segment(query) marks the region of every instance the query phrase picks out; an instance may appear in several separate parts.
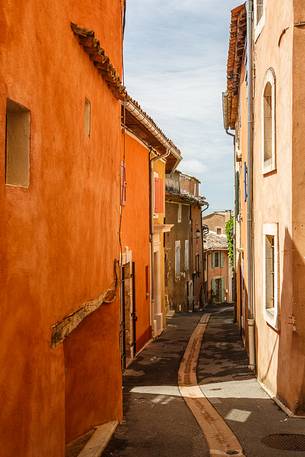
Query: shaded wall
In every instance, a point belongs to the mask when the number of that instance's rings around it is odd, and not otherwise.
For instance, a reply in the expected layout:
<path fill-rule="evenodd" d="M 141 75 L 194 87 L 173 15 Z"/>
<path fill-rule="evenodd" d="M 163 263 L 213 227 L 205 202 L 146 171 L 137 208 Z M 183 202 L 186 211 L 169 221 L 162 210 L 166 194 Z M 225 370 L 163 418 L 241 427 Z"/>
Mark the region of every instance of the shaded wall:
<path fill-rule="evenodd" d="M 258 377 L 271 391 L 275 396 L 278 392 L 278 377 L 283 375 L 279 370 L 279 342 L 286 339 L 285 332 L 290 332 L 287 317 L 294 300 L 293 291 L 292 244 L 286 241 L 293 237 L 292 212 L 292 153 L 293 143 L 292 120 L 293 116 L 292 109 L 292 80 L 293 68 L 292 64 L 293 28 L 294 19 L 293 15 L 292 2 L 282 2 L 280 10 L 276 0 L 269 0 L 266 4 L 266 22 L 261 34 L 255 44 L 255 64 L 256 68 L 254 116 L 254 233 L 255 279 L 255 304 L 257 335 L 257 367 Z M 263 246 L 263 225 L 268 223 L 277 223 L 279 239 L 279 294 L 280 300 L 279 307 L 280 317 L 278 330 L 267 323 L 264 315 Z M 267 71 L 271 66 L 274 70 L 276 79 L 276 171 L 263 175 L 262 170 L 263 166 L 262 147 L 262 114 L 261 103 L 265 76 Z M 288 350 L 284 356 L 287 362 L 285 366 L 285 392 L 282 392 L 281 398 L 287 404 L 291 382 L 292 368 L 290 363 L 293 357 L 292 352 Z"/>
<path fill-rule="evenodd" d="M 292 68 L 292 177 L 292 228 L 285 231 L 283 259 L 283 274 L 281 320 L 281 329 L 278 354 L 277 392 L 280 399 L 295 413 L 305 415 L 305 323 L 304 302 L 305 286 L 304 282 L 305 268 L 304 260 L 305 254 L 305 231 L 304 227 L 305 213 L 305 208 L 302 196 L 305 190 L 304 173 L 305 175 L 304 158 L 305 125 L 304 116 L 305 97 L 304 56 L 304 47 L 305 29 L 303 25 L 292 27 L 289 36 L 293 59 Z M 298 24 L 304 20 L 305 11 L 304 2 L 293 0 L 294 12 L 293 24 Z M 286 384 L 281 374 L 284 369 L 286 374 Z M 287 289 L 290 294 L 287 298 Z"/>
<path fill-rule="evenodd" d="M 189 239 L 191 245 L 190 214 L 190 206 L 186 204 L 182 204 L 181 222 L 178 224 L 178 213 L 179 203 L 166 201 L 166 223 L 174 225 L 170 232 L 165 234 L 166 264 L 166 275 L 167 291 L 170 309 L 178 311 L 184 311 L 188 310 L 187 282 L 190 278 L 190 273 L 191 263 L 189 266 L 189 270 L 185 272 L 185 241 Z M 180 240 L 180 275 L 175 275 L 175 242 Z"/>
<path fill-rule="evenodd" d="M 192 205 L 191 210 L 192 230 L 191 237 L 192 249 L 190 263 L 190 270 L 192 278 L 194 285 L 194 306 L 197 308 L 203 304 L 203 243 L 201 225 L 201 217 L 202 219 L 201 207 L 199 206 Z M 196 261 L 196 256 L 199 256 L 199 269 Z"/>
<path fill-rule="evenodd" d="M 3 457 L 19 456 L 30 457 L 42 456 L 59 457 L 64 455 L 65 435 L 65 393 L 69 403 L 69 386 L 77 385 L 83 400 L 88 387 L 79 385 L 79 374 L 68 368 L 66 392 L 63 344 L 54 349 L 50 348 L 51 326 L 90 299 L 95 298 L 113 284 L 113 262 L 119 255 L 117 226 L 119 219 L 119 176 L 121 151 L 120 106 L 75 38 L 70 28 L 70 20 L 94 30 L 120 73 L 122 56 L 121 11 L 120 1 L 106 0 L 101 4 L 91 1 L 85 3 L 30 0 L 24 3 L 2 3 L 0 10 L 1 34 L 0 45 L 1 51 L 0 94 L 0 211 L 1 215 L 0 234 L 1 345 L 0 354 L 0 391 L 2 415 L 0 441 L 5 444 L 0 451 Z M 77 366 L 80 358 L 77 348 L 85 346 L 81 352 L 89 357 L 82 364 L 91 374 L 98 358 L 100 374 L 90 393 L 99 409 L 93 416 L 87 413 L 92 400 L 77 403 L 77 407 L 68 407 L 67 440 L 74 437 L 96 423 L 121 417 L 121 387 L 120 374 L 118 302 L 102 308 L 68 338 L 66 355 L 70 366 Z M 28 189 L 4 185 L 5 115 L 7 96 L 31 110 L 30 185 Z M 92 103 L 92 126 L 90 139 L 84 135 L 84 109 L 85 97 Z M 102 350 L 106 345 L 112 356 L 112 367 Z M 108 391 L 113 393 L 106 401 L 104 392 Z"/>
<path fill-rule="evenodd" d="M 150 267 L 149 217 L 149 150 L 142 144 L 127 133 L 125 135 L 125 151 L 127 190 L 127 197 L 126 204 L 123 210 L 123 221 L 122 219 L 123 232 L 122 237 L 123 247 L 127 246 L 132 252 L 132 259 L 135 264 L 135 293 L 137 321 L 136 322 L 136 329 L 137 351 L 148 341 L 151 336 L 149 283 L 146 285 L 146 267 Z M 148 269 L 148 278 L 150 273 Z"/>

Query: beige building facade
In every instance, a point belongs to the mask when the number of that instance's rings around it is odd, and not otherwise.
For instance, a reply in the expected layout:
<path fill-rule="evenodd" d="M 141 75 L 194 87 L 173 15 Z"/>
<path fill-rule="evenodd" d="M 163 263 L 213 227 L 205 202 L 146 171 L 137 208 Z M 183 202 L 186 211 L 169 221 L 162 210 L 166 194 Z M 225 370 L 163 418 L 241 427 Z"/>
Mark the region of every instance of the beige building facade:
<path fill-rule="evenodd" d="M 305 169 L 302 149 L 305 137 L 305 120 L 303 107 L 305 103 L 304 23 L 305 11 L 305 2 L 289 0 L 280 3 L 276 0 L 249 1 L 232 11 L 227 79 L 227 91 L 224 97 L 224 120 L 226 130 L 232 129 L 235 136 L 236 208 L 235 213 L 235 266 L 237 274 L 237 310 L 238 318 L 249 353 L 251 366 L 256 367 L 258 379 L 278 400 L 296 414 L 305 414 L 305 317 L 303 301 L 304 294 L 305 218 L 305 207 L 302 196 L 305 187 L 304 176 Z"/>

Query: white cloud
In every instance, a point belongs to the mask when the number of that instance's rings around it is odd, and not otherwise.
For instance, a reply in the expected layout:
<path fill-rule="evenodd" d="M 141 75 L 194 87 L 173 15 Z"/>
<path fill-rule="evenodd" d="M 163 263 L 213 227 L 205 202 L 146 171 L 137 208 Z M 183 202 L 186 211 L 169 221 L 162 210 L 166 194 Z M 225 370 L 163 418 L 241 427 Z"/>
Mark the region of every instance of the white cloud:
<path fill-rule="evenodd" d="M 152 116 L 162 129 L 176 144 L 182 151 L 184 159 L 179 169 L 196 176 L 203 182 L 202 193 L 207 196 L 212 208 L 216 209 L 232 207 L 233 182 L 232 171 L 232 139 L 224 134 L 222 119 L 221 95 L 226 83 L 226 62 L 229 31 L 230 9 L 241 2 L 235 0 L 130 0 L 127 4 L 127 20 L 125 36 L 125 81 L 130 94 L 139 101 L 144 110 Z"/>

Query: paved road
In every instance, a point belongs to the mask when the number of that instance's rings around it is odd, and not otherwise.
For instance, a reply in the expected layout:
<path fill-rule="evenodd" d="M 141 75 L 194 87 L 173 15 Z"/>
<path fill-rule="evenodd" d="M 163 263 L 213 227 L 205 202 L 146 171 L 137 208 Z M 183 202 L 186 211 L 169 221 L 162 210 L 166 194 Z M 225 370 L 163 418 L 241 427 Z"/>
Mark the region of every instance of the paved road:
<path fill-rule="evenodd" d="M 151 343 L 130 366 L 124 378 L 124 423 L 118 427 L 102 457 L 210 457 L 209 449 L 201 430 L 180 394 L 177 384 L 179 366 L 188 342 L 202 315 L 198 314 L 178 314 L 169 321 L 169 326 L 159 339 Z M 220 306 L 206 309 L 212 315 L 205 331 L 197 368 L 197 380 L 201 390 L 238 439 L 247 457 L 299 457 L 305 453 L 292 450 L 274 449 L 263 443 L 265 436 L 275 433 L 292 433 L 305 434 L 305 420 L 288 418 L 265 393 L 249 370 L 247 357 L 240 339 L 238 329 L 233 323 L 233 308 Z"/>
<path fill-rule="evenodd" d="M 167 329 L 158 340 L 149 345 L 130 366 L 124 379 L 124 423 L 119 426 L 114 436 L 103 455 L 105 457 L 209 457 L 209 450 L 196 421 L 181 397 L 177 385 L 177 376 L 180 362 L 190 336 L 202 314 L 180 314 L 169 320 Z"/>
<path fill-rule="evenodd" d="M 211 312 L 212 316 L 204 336 L 197 371 L 197 378 L 202 390 L 219 413 L 223 416 L 230 427 L 239 439 L 247 457 L 297 457 L 304 456 L 305 452 L 297 452 L 292 450 L 274 449 L 263 444 L 262 439 L 271 434 L 305 434 L 305 420 L 301 419 L 288 418 L 259 385 L 253 374 L 248 368 L 248 359 L 240 338 L 237 326 L 233 324 L 231 307 L 211 307 L 206 310 Z"/>

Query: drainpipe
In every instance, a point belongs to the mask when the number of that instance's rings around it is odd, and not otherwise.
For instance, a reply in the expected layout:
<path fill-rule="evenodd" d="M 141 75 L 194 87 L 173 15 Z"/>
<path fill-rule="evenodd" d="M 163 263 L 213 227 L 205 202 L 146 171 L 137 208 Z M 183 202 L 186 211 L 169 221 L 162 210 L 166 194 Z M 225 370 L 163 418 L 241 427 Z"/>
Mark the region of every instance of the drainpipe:
<path fill-rule="evenodd" d="M 252 214 L 253 192 L 253 71 L 252 36 L 253 14 L 253 0 L 247 0 L 247 64 L 248 84 L 247 88 L 248 104 L 248 137 L 247 139 L 248 145 L 247 149 L 248 153 L 248 189 L 247 212 L 247 255 L 248 277 L 248 327 L 249 349 L 249 368 L 255 371 L 255 324 L 253 280 L 253 255 L 252 232 Z"/>
<path fill-rule="evenodd" d="M 150 213 L 149 217 L 150 237 L 149 235 L 151 254 L 150 253 L 151 260 L 150 264 L 151 294 L 151 300 L 150 298 L 151 306 L 151 324 L 153 330 L 153 319 L 154 299 L 155 301 L 154 292 L 154 286 L 155 282 L 154 273 L 154 250 L 153 237 L 154 233 L 153 226 L 153 215 L 154 211 L 153 204 L 153 192 L 154 184 L 153 165 L 153 161 L 165 158 L 169 156 L 172 150 L 167 150 L 164 154 L 153 157 L 151 155 L 153 149 L 151 146 L 149 153 L 149 207 Z"/>

